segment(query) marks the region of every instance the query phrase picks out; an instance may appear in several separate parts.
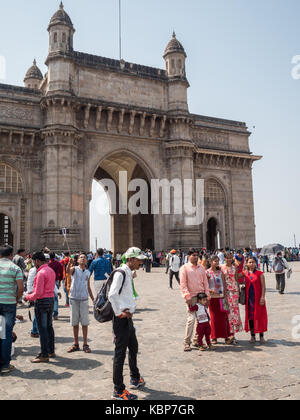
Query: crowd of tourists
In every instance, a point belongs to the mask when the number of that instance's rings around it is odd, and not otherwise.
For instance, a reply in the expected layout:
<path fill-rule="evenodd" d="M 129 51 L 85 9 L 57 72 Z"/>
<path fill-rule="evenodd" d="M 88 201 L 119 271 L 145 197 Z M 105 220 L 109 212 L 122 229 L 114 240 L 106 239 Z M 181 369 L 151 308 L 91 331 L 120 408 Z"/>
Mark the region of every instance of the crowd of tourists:
<path fill-rule="evenodd" d="M 90 324 L 89 299 L 95 304 L 105 298 L 103 291 L 106 286 L 108 292 L 107 299 L 111 308 L 115 349 L 113 368 L 113 399 L 122 400 L 132 400 L 138 398 L 126 389 L 123 379 L 123 370 L 127 349 L 129 350 L 130 386 L 136 390 L 146 384 L 137 367 L 138 344 L 132 318 L 136 308 L 137 293 L 133 282 L 139 268 L 145 267 L 145 260 L 154 263 L 155 257 L 150 250 L 141 251 L 137 248 L 131 248 L 124 253 L 115 255 L 102 249 L 98 249 L 96 254 L 79 252 L 58 255 L 47 248 L 28 256 L 22 248 L 14 256 L 12 246 L 2 246 L 0 251 L 0 364 L 1 374 L 8 374 L 15 369 L 11 362 L 13 343 L 16 337 L 13 331 L 16 320 L 18 305 L 27 305 L 34 308 L 33 317 L 29 309 L 32 326 L 30 333 L 32 338 L 39 338 L 41 351 L 31 362 L 35 364 L 47 363 L 55 357 L 55 335 L 53 321 L 58 319 L 59 301 L 62 297 L 61 290 L 65 293 L 65 307 L 70 308 L 70 321 L 75 342 L 66 351 L 70 354 L 81 350 L 79 342 L 79 328 L 82 327 L 83 343 L 82 349 L 86 354 L 92 351 L 88 343 L 88 328 Z M 257 251 L 220 249 L 210 253 L 203 249 L 199 250 L 191 249 L 187 252 L 173 249 L 166 253 L 161 261 L 169 275 L 169 288 L 173 289 L 173 277 L 178 283 L 187 308 L 187 320 L 184 347 L 185 352 L 191 351 L 193 346 L 202 351 L 215 350 L 219 340 L 223 338 L 228 346 L 237 344 L 236 334 L 244 330 L 251 333 L 250 342 L 255 345 L 257 333 L 261 344 L 265 343 L 264 335 L 268 328 L 268 320 L 266 302 L 266 287 L 264 273 L 260 269 L 260 259 Z M 278 293 L 284 293 L 285 279 L 285 271 L 291 272 L 286 259 L 279 251 L 273 260 L 272 268 L 276 275 Z M 245 306 L 245 325 L 241 321 L 240 305 Z"/>

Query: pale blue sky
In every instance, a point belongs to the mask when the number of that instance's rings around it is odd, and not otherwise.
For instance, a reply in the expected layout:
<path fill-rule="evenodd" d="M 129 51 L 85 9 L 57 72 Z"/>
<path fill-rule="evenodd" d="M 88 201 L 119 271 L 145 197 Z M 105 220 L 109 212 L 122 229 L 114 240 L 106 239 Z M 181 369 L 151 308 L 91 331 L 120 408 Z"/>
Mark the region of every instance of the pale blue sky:
<path fill-rule="evenodd" d="M 251 137 L 251 150 L 256 154 L 263 155 L 264 159 L 254 165 L 253 173 L 258 247 L 274 241 L 293 246 L 293 234 L 300 243 L 299 211 L 300 207 L 298 172 L 300 149 L 299 135 L 300 93 L 300 81 L 292 78 L 292 57 L 300 54 L 300 0 L 203 0 L 123 0 L 123 56 L 126 61 L 164 68 L 163 51 L 171 36 L 173 28 L 188 54 L 187 74 L 191 87 L 189 91 L 189 106 L 192 113 L 244 121 L 253 133 Z M 47 27 L 50 19 L 59 6 L 59 0 L 13 0 L 9 2 L 1 0 L 0 29 L 0 54 L 6 58 L 7 68 L 6 83 L 22 85 L 25 73 L 35 57 L 42 71 L 47 71 L 44 62 L 47 55 L 48 41 Z M 74 44 L 76 50 L 118 59 L 118 0 L 65 0 L 64 5 L 72 20 L 76 30 Z"/>

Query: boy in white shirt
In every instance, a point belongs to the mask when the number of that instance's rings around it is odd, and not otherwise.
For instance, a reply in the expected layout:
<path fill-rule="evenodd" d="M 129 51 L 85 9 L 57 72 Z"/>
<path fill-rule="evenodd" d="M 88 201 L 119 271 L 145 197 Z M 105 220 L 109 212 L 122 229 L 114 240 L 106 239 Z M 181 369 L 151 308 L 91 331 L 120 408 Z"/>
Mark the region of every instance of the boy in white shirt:
<path fill-rule="evenodd" d="M 198 323 L 197 330 L 199 346 L 199 351 L 204 351 L 208 349 L 210 350 L 214 350 L 216 349 L 211 343 L 210 337 L 211 335 L 210 318 L 207 311 L 208 303 L 208 296 L 204 293 L 199 293 L 197 296 L 197 305 L 188 307 L 191 312 L 197 312 L 197 317 Z M 207 347 L 203 345 L 203 341 L 204 335 L 206 339 Z"/>

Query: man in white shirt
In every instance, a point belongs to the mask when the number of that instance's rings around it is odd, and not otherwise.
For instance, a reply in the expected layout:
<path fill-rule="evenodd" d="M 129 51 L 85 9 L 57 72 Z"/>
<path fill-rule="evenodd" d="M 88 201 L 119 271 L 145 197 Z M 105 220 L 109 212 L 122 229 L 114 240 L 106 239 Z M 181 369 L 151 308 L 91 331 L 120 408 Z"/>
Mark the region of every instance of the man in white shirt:
<path fill-rule="evenodd" d="M 279 294 L 284 294 L 286 282 L 285 279 L 285 270 L 291 271 L 290 270 L 290 268 L 288 264 L 286 259 L 282 256 L 282 252 L 278 252 L 275 257 L 273 261 L 272 267 L 275 273 L 276 277 L 276 289 L 278 290 Z"/>
<path fill-rule="evenodd" d="M 170 266 L 170 259 L 172 256 L 170 252 L 168 254 L 167 252 L 166 259 L 166 274 L 168 274 Z"/>
<path fill-rule="evenodd" d="M 181 264 L 181 261 L 178 255 L 177 254 L 176 250 L 172 250 L 171 252 L 171 256 L 169 261 L 170 267 L 170 272 L 169 276 L 170 284 L 170 289 L 173 289 L 173 279 L 174 275 L 179 285 L 180 285 L 179 272 Z"/>
<path fill-rule="evenodd" d="M 145 381 L 140 375 L 137 365 L 138 343 L 135 328 L 133 324 L 132 317 L 136 309 L 136 305 L 133 293 L 133 271 L 138 270 L 145 258 L 140 249 L 136 248 L 130 248 L 125 255 L 127 262 L 114 274 L 108 297 L 114 311 L 113 326 L 113 331 L 115 338 L 115 351 L 113 371 L 114 392 L 112 398 L 115 400 L 136 400 L 137 396 L 129 393 L 126 388 L 123 382 L 123 370 L 127 348 L 129 349 L 129 365 L 131 378 L 130 383 L 132 388 L 137 389 L 145 385 Z M 124 276 L 120 270 L 124 271 L 125 277 Z"/>
<path fill-rule="evenodd" d="M 222 249 L 220 249 L 217 255 L 220 261 L 220 265 L 223 265 L 225 261 L 225 258 L 224 253 Z"/>

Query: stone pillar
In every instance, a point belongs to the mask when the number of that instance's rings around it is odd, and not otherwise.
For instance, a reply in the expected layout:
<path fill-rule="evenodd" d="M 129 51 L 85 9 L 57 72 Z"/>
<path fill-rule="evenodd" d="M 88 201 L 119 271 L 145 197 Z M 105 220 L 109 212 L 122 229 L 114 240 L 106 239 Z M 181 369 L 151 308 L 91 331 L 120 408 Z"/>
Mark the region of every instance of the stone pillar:
<path fill-rule="evenodd" d="M 83 235 L 84 215 L 83 189 L 82 182 L 82 165 L 78 159 L 78 144 L 79 138 L 76 132 L 59 130 L 48 131 L 43 133 L 44 137 L 44 153 L 45 158 L 43 171 L 44 187 L 43 214 L 43 228 L 41 236 L 42 245 L 47 246 L 51 249 L 59 251 L 67 249 L 67 245 L 63 243 L 63 238 L 58 231 L 64 227 L 70 229 L 70 234 L 68 239 L 71 251 L 78 251 L 84 248 L 85 243 Z"/>
<path fill-rule="evenodd" d="M 182 195 L 182 214 L 180 215 L 170 214 L 169 219 L 169 241 L 168 246 L 169 248 L 173 247 L 177 249 L 179 248 L 186 249 L 192 246 L 200 246 L 200 236 L 201 238 L 200 230 L 201 226 L 189 226 L 185 224 L 184 203 L 184 196 L 185 192 L 184 187 L 184 180 L 189 179 L 194 181 L 194 163 L 193 159 L 194 155 L 194 148 L 193 144 L 187 141 L 179 140 L 181 141 L 175 141 L 169 142 L 166 146 L 167 163 L 169 171 L 169 181 L 173 181 L 177 179 L 181 181 Z M 171 205 L 171 212 L 172 214 L 174 211 L 174 206 Z M 195 198 L 195 185 L 192 192 Z M 173 200 L 174 196 L 171 195 L 171 204 Z M 178 189 L 178 196 L 180 192 Z"/>

